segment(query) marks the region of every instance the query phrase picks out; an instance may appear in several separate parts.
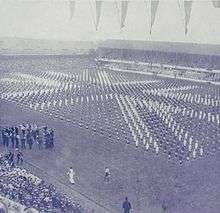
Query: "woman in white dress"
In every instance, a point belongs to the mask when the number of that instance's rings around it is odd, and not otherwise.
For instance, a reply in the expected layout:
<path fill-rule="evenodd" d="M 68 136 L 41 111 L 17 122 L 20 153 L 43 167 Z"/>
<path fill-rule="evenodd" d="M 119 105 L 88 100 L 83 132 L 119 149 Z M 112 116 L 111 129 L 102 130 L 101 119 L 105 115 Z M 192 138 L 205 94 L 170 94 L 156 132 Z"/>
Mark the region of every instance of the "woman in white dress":
<path fill-rule="evenodd" d="M 75 176 L 76 176 L 75 172 L 74 172 L 72 167 L 70 167 L 69 171 L 67 173 L 68 177 L 69 175 L 69 180 L 71 184 L 75 184 Z"/>

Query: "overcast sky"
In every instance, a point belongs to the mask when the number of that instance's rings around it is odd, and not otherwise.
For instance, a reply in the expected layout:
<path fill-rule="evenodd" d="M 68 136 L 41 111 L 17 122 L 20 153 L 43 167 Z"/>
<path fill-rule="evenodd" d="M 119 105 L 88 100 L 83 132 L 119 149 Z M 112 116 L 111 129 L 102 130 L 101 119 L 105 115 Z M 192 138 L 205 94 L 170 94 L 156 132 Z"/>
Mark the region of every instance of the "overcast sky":
<path fill-rule="evenodd" d="M 177 0 L 164 0 L 160 2 L 153 30 L 152 35 L 149 34 L 150 12 L 150 4 L 143 1 L 133 1 L 129 3 L 125 29 L 120 30 L 119 25 L 119 19 L 115 3 L 111 1 L 104 2 L 103 5 L 99 29 L 96 33 L 94 26 L 94 13 L 91 12 L 91 5 L 88 0 L 77 1 L 74 16 L 71 21 L 69 17 L 69 7 L 68 1 L 63 0 L 0 0 L 0 37 L 15 37 L 38 38 L 65 40 L 122 39 L 164 41 L 171 41 L 220 44 L 220 10 L 213 7 L 211 0 L 195 0 L 193 4 L 191 18 L 189 26 L 189 31 L 187 36 L 184 35 L 184 13 L 178 7 Z"/>

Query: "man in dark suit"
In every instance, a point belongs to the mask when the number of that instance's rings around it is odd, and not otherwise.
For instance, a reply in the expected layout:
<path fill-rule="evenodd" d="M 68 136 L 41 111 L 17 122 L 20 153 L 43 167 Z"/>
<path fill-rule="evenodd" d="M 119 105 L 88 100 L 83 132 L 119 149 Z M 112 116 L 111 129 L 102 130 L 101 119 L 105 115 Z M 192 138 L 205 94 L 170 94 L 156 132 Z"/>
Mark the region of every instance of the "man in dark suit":
<path fill-rule="evenodd" d="M 123 206 L 124 212 L 125 213 L 129 213 L 131 209 L 131 205 L 129 201 L 128 202 L 128 198 L 126 197 L 124 202 L 123 203 L 122 208 Z"/>

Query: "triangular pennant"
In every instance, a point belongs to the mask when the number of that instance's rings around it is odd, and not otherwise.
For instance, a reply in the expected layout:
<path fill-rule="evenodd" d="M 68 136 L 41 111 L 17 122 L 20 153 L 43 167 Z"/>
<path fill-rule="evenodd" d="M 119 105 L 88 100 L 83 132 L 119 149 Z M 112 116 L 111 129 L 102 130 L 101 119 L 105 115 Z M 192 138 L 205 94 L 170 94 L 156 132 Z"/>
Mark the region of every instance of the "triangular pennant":
<path fill-rule="evenodd" d="M 127 14 L 128 5 L 129 1 L 121 1 L 121 22 L 120 26 L 122 29 L 125 25 L 125 22 Z"/>
<path fill-rule="evenodd" d="M 185 26 L 185 17 L 184 4 L 184 0 L 177 0 L 178 8 L 179 8 L 180 16 L 182 20 L 181 20 L 184 26 Z"/>
<path fill-rule="evenodd" d="M 72 19 L 75 11 L 75 1 L 71 0 L 69 2 L 70 15 L 70 19 Z"/>
<path fill-rule="evenodd" d="M 192 7 L 192 2 L 194 1 L 187 1 L 185 0 L 184 3 L 185 18 L 185 34 L 187 34 L 188 30 L 188 26 L 190 19 Z"/>
<path fill-rule="evenodd" d="M 218 0 L 212 0 L 213 6 L 216 8 L 220 8 L 220 0 L 216 1 Z"/>
<path fill-rule="evenodd" d="M 98 0 L 99 1 L 95 1 L 96 16 L 96 22 L 95 25 L 97 31 L 98 29 L 98 28 L 100 20 L 101 13 L 102 1 Z"/>
<path fill-rule="evenodd" d="M 151 35 L 152 28 L 154 24 L 155 20 L 158 7 L 159 3 L 159 0 L 151 0 L 151 22 L 150 29 L 150 33 Z"/>

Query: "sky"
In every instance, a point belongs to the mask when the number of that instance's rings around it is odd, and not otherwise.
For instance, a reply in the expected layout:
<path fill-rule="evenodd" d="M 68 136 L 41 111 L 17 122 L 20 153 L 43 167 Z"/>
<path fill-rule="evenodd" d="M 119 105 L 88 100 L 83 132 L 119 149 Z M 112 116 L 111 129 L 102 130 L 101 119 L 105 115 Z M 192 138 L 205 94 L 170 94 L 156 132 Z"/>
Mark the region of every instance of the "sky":
<path fill-rule="evenodd" d="M 105 1 L 102 8 L 99 29 L 95 32 L 94 21 L 94 10 L 92 0 L 81 0 L 76 2 L 74 18 L 70 19 L 69 8 L 69 2 L 64 0 L 0 0 L 0 37 L 16 37 L 48 39 L 63 40 L 94 40 L 117 39 L 142 40 L 153 41 L 186 42 L 199 43 L 220 44 L 220 8 L 218 9 L 213 7 L 211 0 L 194 0 L 192 8 L 192 12 L 190 21 L 188 34 L 184 35 L 184 11 L 179 9 L 177 0 L 160 0 L 155 22 L 153 28 L 152 34 L 150 36 L 150 3 L 145 1 L 135 0 L 129 2 L 127 17 L 124 28 L 120 30 L 119 21 L 119 15 L 114 1 Z"/>

